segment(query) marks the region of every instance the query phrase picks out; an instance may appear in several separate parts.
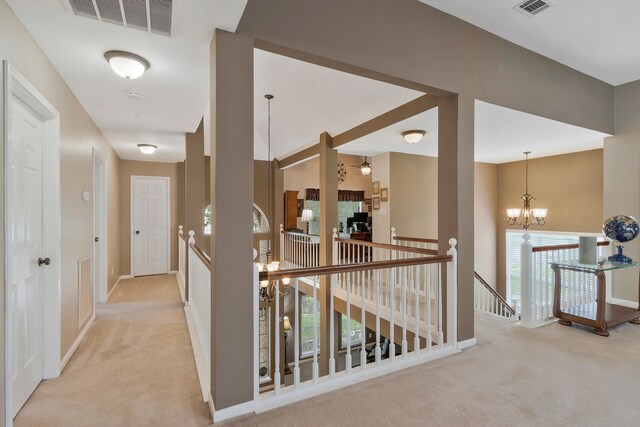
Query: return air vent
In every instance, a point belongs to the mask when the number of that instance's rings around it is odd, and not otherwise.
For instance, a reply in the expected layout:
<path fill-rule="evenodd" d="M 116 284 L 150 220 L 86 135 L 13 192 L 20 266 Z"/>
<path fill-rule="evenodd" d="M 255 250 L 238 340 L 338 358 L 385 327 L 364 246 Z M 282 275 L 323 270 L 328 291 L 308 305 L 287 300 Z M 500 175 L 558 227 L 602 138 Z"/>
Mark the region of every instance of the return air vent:
<path fill-rule="evenodd" d="M 172 13 L 172 0 L 68 0 L 72 10 L 76 15 L 90 18 L 130 28 L 151 32 L 162 35 L 171 36 Z"/>
<path fill-rule="evenodd" d="M 526 0 L 513 7 L 517 10 L 529 16 L 534 16 L 551 7 L 551 4 L 542 0 Z"/>

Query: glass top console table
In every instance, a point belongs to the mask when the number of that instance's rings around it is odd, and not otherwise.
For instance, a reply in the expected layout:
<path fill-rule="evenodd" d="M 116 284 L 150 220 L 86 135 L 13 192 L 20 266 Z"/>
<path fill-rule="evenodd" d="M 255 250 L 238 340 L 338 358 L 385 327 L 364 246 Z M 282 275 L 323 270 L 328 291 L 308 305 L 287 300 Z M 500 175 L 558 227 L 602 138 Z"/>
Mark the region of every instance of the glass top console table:
<path fill-rule="evenodd" d="M 553 313 L 562 325 L 571 326 L 573 322 L 593 327 L 596 334 L 605 337 L 609 336 L 608 328 L 627 322 L 640 325 L 640 306 L 633 308 L 612 304 L 606 302 L 606 272 L 628 268 L 640 268 L 640 262 L 625 264 L 606 262 L 598 264 L 582 264 L 575 262 L 552 263 L 551 266 L 554 272 L 555 284 L 554 290 Z M 561 296 L 563 285 L 562 281 L 563 271 L 575 272 L 576 275 L 582 274 L 595 275 L 597 288 L 596 301 L 561 309 Z M 640 301 L 640 279 L 638 289 Z"/>

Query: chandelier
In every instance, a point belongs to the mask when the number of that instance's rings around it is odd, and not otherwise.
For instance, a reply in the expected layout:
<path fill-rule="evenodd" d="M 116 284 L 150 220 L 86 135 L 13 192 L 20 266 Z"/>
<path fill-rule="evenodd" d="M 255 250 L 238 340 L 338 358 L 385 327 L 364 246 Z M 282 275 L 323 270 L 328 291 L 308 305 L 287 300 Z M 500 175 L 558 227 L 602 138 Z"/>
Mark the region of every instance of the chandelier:
<path fill-rule="evenodd" d="M 290 284 L 290 278 L 283 278 L 282 283 L 284 286 L 280 290 L 277 280 L 260 280 L 259 295 L 262 300 L 270 304 L 275 298 L 276 292 L 279 292 L 281 296 L 289 295 L 291 289 Z M 279 270 L 279 261 L 273 261 L 267 264 L 258 263 L 257 265 L 260 272 L 266 271 L 269 272 L 274 272 Z"/>
<path fill-rule="evenodd" d="M 528 230 L 530 226 L 542 226 L 546 224 L 547 209 L 543 208 L 531 208 L 531 201 L 535 199 L 529 192 L 528 187 L 528 157 L 531 152 L 527 151 L 522 154 L 525 154 L 525 193 L 521 198 L 523 204 L 523 208 L 511 208 L 507 209 L 508 223 L 510 225 L 521 225 L 524 230 Z"/>

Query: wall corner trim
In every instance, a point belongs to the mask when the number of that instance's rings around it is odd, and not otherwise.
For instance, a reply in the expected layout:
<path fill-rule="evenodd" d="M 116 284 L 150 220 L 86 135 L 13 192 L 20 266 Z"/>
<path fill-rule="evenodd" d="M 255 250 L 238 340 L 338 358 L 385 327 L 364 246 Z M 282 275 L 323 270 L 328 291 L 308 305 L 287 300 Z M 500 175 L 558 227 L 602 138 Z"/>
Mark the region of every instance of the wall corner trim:
<path fill-rule="evenodd" d="M 108 302 L 112 295 L 120 284 L 122 280 L 129 279 L 133 278 L 135 276 L 129 275 L 123 275 L 118 278 L 118 279 L 107 296 L 107 302 Z"/>

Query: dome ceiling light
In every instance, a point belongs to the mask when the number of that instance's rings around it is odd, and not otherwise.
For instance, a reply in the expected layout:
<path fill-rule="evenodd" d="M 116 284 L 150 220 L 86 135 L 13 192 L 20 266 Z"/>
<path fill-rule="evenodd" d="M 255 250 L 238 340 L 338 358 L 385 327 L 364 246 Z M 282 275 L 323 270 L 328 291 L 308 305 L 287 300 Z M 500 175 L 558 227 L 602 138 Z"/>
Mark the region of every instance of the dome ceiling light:
<path fill-rule="evenodd" d="M 104 56 L 109 63 L 116 74 L 126 79 L 136 79 L 142 76 L 142 74 L 150 67 L 150 63 L 147 60 L 140 56 L 129 52 L 114 50 L 105 53 Z"/>
<path fill-rule="evenodd" d="M 402 133 L 402 135 L 406 142 L 410 143 L 411 144 L 415 144 L 421 141 L 427 132 L 423 130 L 410 130 Z"/>
<path fill-rule="evenodd" d="M 138 144 L 137 146 L 142 153 L 147 155 L 151 155 L 152 154 L 156 151 L 157 147 L 157 146 L 149 144 Z"/>

